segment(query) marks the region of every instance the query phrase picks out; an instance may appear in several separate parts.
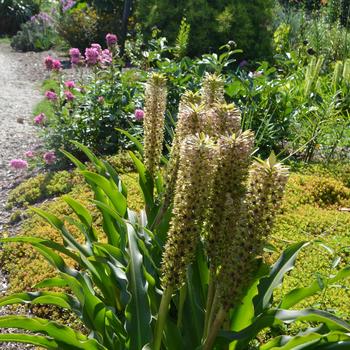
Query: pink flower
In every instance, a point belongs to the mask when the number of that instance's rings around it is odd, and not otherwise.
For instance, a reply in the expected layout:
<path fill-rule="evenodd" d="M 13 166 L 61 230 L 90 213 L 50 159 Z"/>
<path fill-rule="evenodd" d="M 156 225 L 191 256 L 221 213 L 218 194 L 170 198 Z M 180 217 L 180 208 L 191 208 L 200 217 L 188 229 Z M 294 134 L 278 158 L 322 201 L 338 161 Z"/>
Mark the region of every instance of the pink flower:
<path fill-rule="evenodd" d="M 44 152 L 43 158 L 46 164 L 52 164 L 54 163 L 56 159 L 56 155 L 55 155 L 54 151 L 49 151 L 45 153 Z"/>
<path fill-rule="evenodd" d="M 57 96 L 55 92 L 48 90 L 50 91 L 46 91 L 45 94 L 46 98 L 51 101 L 55 101 L 57 100 Z"/>
<path fill-rule="evenodd" d="M 71 63 L 74 65 L 76 65 L 80 63 L 81 61 L 81 54 L 79 49 L 77 48 L 72 48 L 69 50 L 69 54 L 71 59 Z"/>
<path fill-rule="evenodd" d="M 45 114 L 44 113 L 40 113 L 40 114 L 34 117 L 34 123 L 40 125 L 38 124 L 42 124 L 46 118 Z"/>
<path fill-rule="evenodd" d="M 28 164 L 27 161 L 20 159 L 14 159 L 10 161 L 10 166 L 15 169 L 23 169 L 28 168 Z"/>
<path fill-rule="evenodd" d="M 53 61 L 54 61 L 52 57 L 51 56 L 47 56 L 44 60 L 45 65 L 47 70 L 52 70 L 53 66 Z"/>
<path fill-rule="evenodd" d="M 94 44 L 91 44 L 91 48 L 92 48 L 96 49 L 100 54 L 102 50 L 102 49 L 100 45 L 101 44 L 96 43 L 92 43 Z"/>
<path fill-rule="evenodd" d="M 114 34 L 108 33 L 105 38 L 106 40 L 107 46 L 110 47 L 116 44 L 118 40 L 117 36 Z"/>
<path fill-rule="evenodd" d="M 86 48 L 85 52 L 85 56 L 87 64 L 90 65 L 94 65 L 98 63 L 99 59 L 99 51 L 95 48 Z"/>
<path fill-rule="evenodd" d="M 28 158 L 30 158 L 34 157 L 34 152 L 30 150 L 25 152 L 25 156 Z"/>
<path fill-rule="evenodd" d="M 62 66 L 61 67 L 61 62 L 58 60 L 53 60 L 52 64 L 52 68 L 53 70 L 58 71 L 60 70 Z"/>
<path fill-rule="evenodd" d="M 136 109 L 134 113 L 135 117 L 136 120 L 139 121 L 143 120 L 144 116 L 144 111 L 141 109 Z"/>
<path fill-rule="evenodd" d="M 75 82 L 71 80 L 69 81 L 67 81 L 63 84 L 68 88 L 74 88 L 75 86 Z"/>
<path fill-rule="evenodd" d="M 68 101 L 73 101 L 75 97 L 73 93 L 68 90 L 65 90 L 64 93 L 65 96 Z"/>
<path fill-rule="evenodd" d="M 112 63 L 112 56 L 111 52 L 107 49 L 106 49 L 102 51 L 100 56 L 100 60 L 102 64 L 108 65 Z"/>
<path fill-rule="evenodd" d="M 103 96 L 99 96 L 98 99 L 98 101 L 101 105 L 104 101 L 104 97 Z"/>

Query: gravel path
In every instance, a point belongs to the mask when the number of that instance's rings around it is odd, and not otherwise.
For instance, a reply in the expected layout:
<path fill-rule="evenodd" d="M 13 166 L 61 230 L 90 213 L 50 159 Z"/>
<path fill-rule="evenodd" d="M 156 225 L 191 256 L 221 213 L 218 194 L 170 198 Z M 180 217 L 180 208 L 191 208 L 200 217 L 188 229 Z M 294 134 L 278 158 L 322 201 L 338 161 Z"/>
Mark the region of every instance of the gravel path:
<path fill-rule="evenodd" d="M 43 58 L 47 53 L 18 53 L 13 51 L 8 44 L 0 43 L 0 79 L 1 83 L 0 88 L 0 233 L 6 226 L 9 219 L 10 213 L 5 210 L 5 205 L 9 190 L 17 183 L 23 179 L 24 174 L 12 171 L 9 167 L 9 161 L 14 158 L 24 158 L 24 152 L 36 146 L 37 142 L 35 131 L 32 120 L 32 109 L 41 98 L 39 90 L 40 84 L 45 75 L 42 62 Z M 4 344 L 3 342 L 0 346 L 0 350 L 14 350 L 33 349 L 33 347 L 22 344 Z M 2 275 L 0 270 L 0 293 L 5 292 L 7 287 L 6 278 Z M 6 309 L 1 309 L 0 314 L 6 314 Z"/>
<path fill-rule="evenodd" d="M 39 90 L 40 83 L 44 76 L 42 60 L 44 54 L 28 53 L 25 54 L 12 51 L 8 44 L 0 43 L 0 78 L 1 82 L 0 87 L 0 233 L 8 221 L 9 213 L 4 210 L 4 207 L 9 189 L 21 179 L 24 174 L 12 171 L 9 167 L 9 161 L 14 158 L 24 158 L 24 152 L 34 147 L 37 142 L 35 134 L 35 130 L 32 120 L 32 109 L 41 98 Z"/>

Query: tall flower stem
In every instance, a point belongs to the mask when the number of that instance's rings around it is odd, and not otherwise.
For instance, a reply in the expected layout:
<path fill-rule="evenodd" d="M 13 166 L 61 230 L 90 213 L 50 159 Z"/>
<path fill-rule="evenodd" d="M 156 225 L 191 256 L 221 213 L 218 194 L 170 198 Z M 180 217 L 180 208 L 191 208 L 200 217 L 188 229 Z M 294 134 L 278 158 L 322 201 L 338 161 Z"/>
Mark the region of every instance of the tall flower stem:
<path fill-rule="evenodd" d="M 221 307 L 217 314 L 215 319 L 214 321 L 210 327 L 210 331 L 207 338 L 206 339 L 203 346 L 203 350 L 211 350 L 213 346 L 218 333 L 224 321 L 227 314 L 227 312 Z"/>
<path fill-rule="evenodd" d="M 161 302 L 159 309 L 158 316 L 155 328 L 153 350 L 160 350 L 162 339 L 163 332 L 167 315 L 169 306 L 171 299 L 173 289 L 172 287 L 168 287 L 164 292 L 162 297 Z"/>
<path fill-rule="evenodd" d="M 211 310 L 212 310 L 215 292 L 215 284 L 212 277 L 212 273 L 210 271 L 209 279 L 208 292 L 207 297 L 206 308 L 205 319 L 203 335 L 203 343 L 207 337 L 209 329 Z"/>

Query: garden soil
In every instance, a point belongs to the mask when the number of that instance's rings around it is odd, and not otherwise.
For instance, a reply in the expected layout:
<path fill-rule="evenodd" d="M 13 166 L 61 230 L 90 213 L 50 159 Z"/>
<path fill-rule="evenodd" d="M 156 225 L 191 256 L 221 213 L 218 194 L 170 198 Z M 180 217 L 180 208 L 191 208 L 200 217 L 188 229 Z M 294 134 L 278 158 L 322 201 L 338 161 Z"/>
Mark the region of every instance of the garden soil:
<path fill-rule="evenodd" d="M 38 147 L 38 142 L 33 124 L 33 120 L 32 111 L 35 105 L 40 101 L 41 97 L 39 90 L 40 84 L 45 77 L 45 72 L 43 68 L 43 58 L 48 53 L 22 53 L 14 52 L 8 44 L 4 43 L 0 43 L 0 233 L 4 231 L 9 220 L 10 213 L 6 211 L 5 206 L 9 190 L 27 176 L 26 170 L 21 172 L 10 170 L 9 164 L 10 160 L 16 158 L 24 158 L 24 154 L 27 150 L 31 150 Z M 32 346 L 17 344 L 0 344 L 0 349 L 5 350 L 14 349 L 19 350 L 28 349 L 32 349 Z M 4 293 L 7 287 L 6 278 L 2 275 L 0 270 L 0 293 Z M 1 309 L 0 314 L 6 314 L 6 310 Z"/>

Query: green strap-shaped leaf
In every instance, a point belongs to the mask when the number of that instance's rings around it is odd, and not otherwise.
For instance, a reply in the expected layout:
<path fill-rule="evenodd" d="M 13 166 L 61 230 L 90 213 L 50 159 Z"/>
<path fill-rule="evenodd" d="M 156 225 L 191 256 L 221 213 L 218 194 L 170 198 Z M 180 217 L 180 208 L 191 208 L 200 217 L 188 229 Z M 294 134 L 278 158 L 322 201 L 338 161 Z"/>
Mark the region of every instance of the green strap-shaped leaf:
<path fill-rule="evenodd" d="M 129 263 L 127 267 L 128 286 L 128 290 L 130 294 L 130 299 L 125 311 L 126 317 L 126 328 L 130 337 L 129 342 L 129 350 L 139 350 L 146 344 L 151 342 L 152 338 L 151 325 L 151 314 L 149 301 L 147 293 L 147 289 L 148 287 L 143 274 L 142 263 L 143 259 L 138 247 L 137 240 L 137 236 L 134 228 L 131 224 L 127 224 L 129 247 L 128 245 Z"/>
<path fill-rule="evenodd" d="M 282 253 L 282 254 L 278 260 L 272 267 L 270 274 L 268 276 L 261 279 L 258 285 L 258 293 L 254 300 L 255 316 L 261 314 L 270 304 L 274 289 L 281 284 L 285 274 L 293 268 L 295 263 L 296 258 L 301 249 L 309 244 L 308 242 L 301 242 L 288 246 Z"/>
<path fill-rule="evenodd" d="M 54 278 L 49 278 L 42 281 L 33 286 L 33 288 L 44 288 L 59 287 L 63 288 L 68 286 L 68 284 L 66 280 L 62 278 L 56 277 L 52 277 Z"/>
<path fill-rule="evenodd" d="M 154 206 L 154 193 L 153 195 L 154 186 L 153 181 L 149 173 L 146 169 L 143 163 L 137 158 L 133 152 L 129 152 L 130 155 L 135 165 L 139 175 L 139 182 L 143 195 L 145 204 L 149 209 L 147 214 L 149 214 L 149 212 Z"/>
<path fill-rule="evenodd" d="M 273 311 L 275 318 L 285 323 L 291 323 L 297 321 L 305 321 L 325 324 L 330 330 L 350 332 L 350 325 L 349 323 L 330 313 L 322 310 L 311 309 L 295 310 L 279 310 Z"/>
<path fill-rule="evenodd" d="M 92 172 L 86 171 L 81 171 L 85 178 L 92 182 L 105 192 L 106 196 L 107 195 L 114 207 L 121 217 L 124 217 L 126 212 L 127 207 L 127 203 L 125 198 L 119 190 L 118 188 L 112 180 L 108 180 L 101 175 Z"/>
<path fill-rule="evenodd" d="M 322 289 L 319 282 L 316 279 L 311 285 L 307 287 L 299 288 L 293 290 L 283 297 L 280 308 L 284 309 L 288 309 L 292 307 L 301 301 L 321 291 Z M 344 279 L 348 278 L 350 275 L 350 267 L 346 267 L 338 272 L 334 277 L 328 279 L 324 279 L 323 282 L 325 285 L 330 285 Z"/>
<path fill-rule="evenodd" d="M 326 334 L 310 333 L 305 335 L 289 336 L 281 336 L 277 337 L 265 344 L 260 347 L 260 350 L 293 350 L 297 349 L 304 350 L 309 350 L 328 349 L 328 346 L 332 344 L 332 346 L 341 345 L 344 341 L 350 344 L 350 338 L 348 334 L 341 332 L 333 331 Z M 338 347 L 333 347 L 333 349 L 338 349 Z"/>
<path fill-rule="evenodd" d="M 71 349 L 108 350 L 103 346 L 93 339 L 89 339 L 84 335 L 66 326 L 54 322 L 39 318 L 30 318 L 16 315 L 14 316 L 8 316 L 0 317 L 0 328 L 16 328 L 39 333 L 49 336 L 59 344 L 64 344 L 64 349 Z"/>
<path fill-rule="evenodd" d="M 128 132 L 122 129 L 116 128 L 116 130 L 128 137 L 135 145 L 140 153 L 143 156 L 144 148 L 142 144 L 137 138 L 133 136 Z"/>
<path fill-rule="evenodd" d="M 18 293 L 7 296 L 0 299 L 0 307 L 8 305 L 17 304 L 44 304 L 53 305 L 64 308 L 78 310 L 79 308 L 79 303 L 76 299 L 69 295 L 65 293 L 53 292 L 29 292 L 27 293 Z"/>
<path fill-rule="evenodd" d="M 69 196 L 63 196 L 63 199 L 70 207 L 79 218 L 86 228 L 86 234 L 88 235 L 86 238 L 88 241 L 93 242 L 97 240 L 97 237 L 95 231 L 94 231 L 92 226 L 93 224 L 93 220 L 92 216 L 88 210 L 80 203 Z"/>
<path fill-rule="evenodd" d="M 71 235 L 64 225 L 63 221 L 61 220 L 56 216 L 41 209 L 37 208 L 31 208 L 32 210 L 38 214 L 50 224 L 58 230 L 61 234 L 65 242 L 72 248 L 76 250 L 82 254 L 80 255 L 88 256 L 91 254 L 88 250 L 87 248 L 82 245 L 75 239 L 73 235 Z"/>
<path fill-rule="evenodd" d="M 127 198 L 127 187 L 124 185 L 115 169 L 114 169 L 112 165 L 110 165 L 107 161 L 103 161 L 103 165 L 104 164 L 109 176 L 111 177 L 121 193 L 122 193 L 125 198 Z"/>
<path fill-rule="evenodd" d="M 43 336 L 36 335 L 22 334 L 13 334 L 9 333 L 11 334 L 0 334 L 0 344 L 4 342 L 12 342 L 30 344 L 52 350 L 53 349 L 62 350 L 66 350 L 73 349 L 67 347 L 63 344 L 58 344 L 55 340 L 49 339 Z"/>
<path fill-rule="evenodd" d="M 33 246 L 39 244 L 46 247 L 51 248 L 59 252 L 64 254 L 68 257 L 69 257 L 75 261 L 81 266 L 82 262 L 81 258 L 60 244 L 53 241 L 40 238 L 36 237 L 23 237 L 17 236 L 19 237 L 14 237 L 4 238 L 0 239 L 0 242 L 7 243 L 11 242 L 16 243 L 27 243 L 32 245 Z"/>
<path fill-rule="evenodd" d="M 79 170 L 85 170 L 86 168 L 87 167 L 74 156 L 70 153 L 62 149 L 59 151 L 64 154 Z"/>
<path fill-rule="evenodd" d="M 89 148 L 82 144 L 76 141 L 71 141 L 74 145 L 84 153 L 96 168 L 99 172 L 104 169 L 103 163 L 102 162 Z"/>

